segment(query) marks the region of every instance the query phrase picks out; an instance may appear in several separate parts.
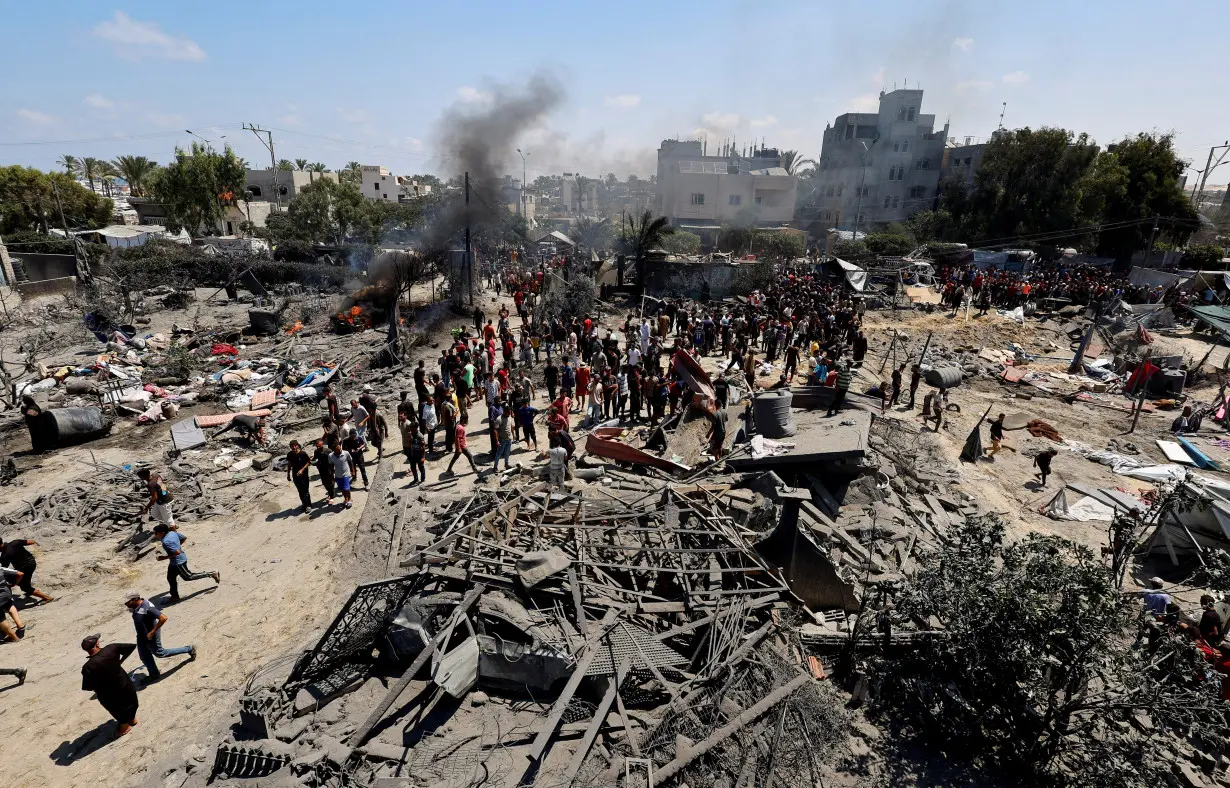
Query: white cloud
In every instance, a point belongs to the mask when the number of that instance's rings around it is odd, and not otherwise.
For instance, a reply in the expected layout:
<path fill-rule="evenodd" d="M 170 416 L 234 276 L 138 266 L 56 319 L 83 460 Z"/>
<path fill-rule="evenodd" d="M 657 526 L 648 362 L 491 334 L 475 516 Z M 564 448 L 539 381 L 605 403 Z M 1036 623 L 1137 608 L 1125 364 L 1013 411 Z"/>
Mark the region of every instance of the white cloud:
<path fill-rule="evenodd" d="M 846 104 L 850 107 L 850 111 L 862 113 L 877 112 L 879 109 L 879 95 L 874 93 L 860 95 L 848 100 Z"/>
<path fill-rule="evenodd" d="M 720 130 L 732 130 L 741 125 L 743 119 L 738 113 L 729 113 L 711 112 L 703 115 L 701 119 L 703 126 L 713 129 Z"/>
<path fill-rule="evenodd" d="M 83 103 L 92 108 L 103 110 L 110 110 L 116 108 L 116 102 L 101 95 L 96 93 L 88 95 L 84 98 Z"/>
<path fill-rule="evenodd" d="M 144 56 L 170 60 L 201 61 L 206 59 L 206 53 L 197 43 L 185 36 L 173 35 L 162 30 L 157 23 L 134 20 L 122 11 L 116 11 L 112 19 L 98 24 L 93 30 L 93 34 L 116 45 L 116 54 L 122 57 L 136 60 Z"/>
<path fill-rule="evenodd" d="M 641 97 L 639 94 L 623 94 L 617 95 L 606 96 L 604 103 L 609 107 L 623 108 L 627 109 L 636 107 L 641 103 Z"/>
<path fill-rule="evenodd" d="M 993 86 L 993 81 L 989 80 L 971 80 L 959 82 L 953 88 L 958 92 L 963 92 L 971 90 L 984 90 Z"/>
<path fill-rule="evenodd" d="M 53 116 L 39 111 L 25 108 L 19 108 L 14 112 L 18 117 L 30 123 L 39 124 L 47 124 L 52 123 L 55 119 Z"/>
<path fill-rule="evenodd" d="M 771 126 L 777 124 L 777 119 L 773 114 L 769 114 L 761 118 L 755 118 L 750 120 L 750 126 L 760 128 Z"/>
<path fill-rule="evenodd" d="M 969 37 L 956 37 L 953 42 L 953 47 L 961 50 L 967 52 L 969 51 L 974 42 L 974 39 Z"/>
<path fill-rule="evenodd" d="M 1024 71 L 1016 71 L 1005 75 L 1001 78 L 1003 82 L 1011 84 L 1022 84 L 1028 82 L 1030 78 L 1028 73 Z"/>
<path fill-rule="evenodd" d="M 470 86 L 464 86 L 457 89 L 457 96 L 463 101 L 469 103 L 489 103 L 493 98 L 492 92 L 487 91 L 483 91 L 477 88 Z"/>

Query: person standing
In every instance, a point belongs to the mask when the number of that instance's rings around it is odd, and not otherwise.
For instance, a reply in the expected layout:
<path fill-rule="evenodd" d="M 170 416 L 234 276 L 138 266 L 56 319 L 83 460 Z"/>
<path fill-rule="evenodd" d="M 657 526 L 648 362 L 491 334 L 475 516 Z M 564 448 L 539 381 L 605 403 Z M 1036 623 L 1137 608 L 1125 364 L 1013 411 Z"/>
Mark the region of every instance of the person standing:
<path fill-rule="evenodd" d="M 531 405 L 529 401 L 523 401 L 517 410 L 516 417 L 520 423 L 522 435 L 528 449 L 532 443 L 533 450 L 537 451 L 538 447 L 534 422 L 539 410 Z"/>
<path fill-rule="evenodd" d="M 131 613 L 137 638 L 137 650 L 142 663 L 146 666 L 149 683 L 161 679 L 161 672 L 157 665 L 156 658 L 167 658 L 183 654 L 189 654 L 189 661 L 196 660 L 196 648 L 192 645 L 182 647 L 164 648 L 161 642 L 161 630 L 169 618 L 138 592 L 133 590 L 127 594 L 124 603 Z"/>
<path fill-rule="evenodd" d="M 331 463 L 329 459 L 329 451 L 323 439 L 318 439 L 315 443 L 315 447 L 312 459 L 326 493 L 326 505 L 331 505 L 335 492 L 335 488 Z"/>
<path fill-rule="evenodd" d="M 1058 454 L 1058 450 L 1052 448 L 1044 451 L 1035 456 L 1033 464 L 1038 468 L 1038 472 L 1034 475 L 1040 479 L 1041 486 L 1045 487 L 1048 475 L 1051 473 L 1051 463 L 1054 457 Z"/>
<path fill-rule="evenodd" d="M 553 488 L 562 488 L 568 461 L 568 452 L 559 437 L 560 433 L 556 431 L 551 434 L 550 439 L 551 447 L 548 452 L 549 481 Z"/>
<path fill-rule="evenodd" d="M 356 398 L 351 401 L 351 410 L 350 419 L 353 425 L 351 431 L 356 433 L 361 438 L 365 438 L 370 414 L 366 408 L 359 403 Z"/>
<path fill-rule="evenodd" d="M 166 604 L 175 604 L 179 602 L 178 579 L 190 582 L 212 577 L 216 585 L 220 584 L 220 573 L 216 571 L 192 572 L 187 565 L 188 558 L 181 545 L 188 539 L 177 531 L 172 531 L 167 525 L 160 523 L 152 529 L 155 537 L 159 539 L 166 554 L 156 557 L 160 560 L 169 560 L 167 578 L 170 589 L 170 595 Z"/>
<path fill-rule="evenodd" d="M 10 567 L 22 573 L 19 585 L 26 597 L 34 597 L 44 604 L 54 601 L 54 598 L 41 591 L 33 585 L 33 576 L 37 566 L 36 560 L 26 547 L 38 545 L 36 541 L 22 538 L 12 539 L 6 542 L 0 537 L 0 567 Z"/>
<path fill-rule="evenodd" d="M 513 443 L 510 424 L 510 407 L 503 407 L 492 429 L 496 439 L 497 446 L 494 455 L 492 473 L 498 471 L 498 464 L 501 458 L 504 458 L 506 470 L 510 470 L 510 456 Z"/>
<path fill-rule="evenodd" d="M 1005 418 L 1005 414 L 1001 413 L 989 424 L 989 432 L 992 445 L 986 453 L 988 457 L 992 457 L 1001 450 L 1004 436 L 1004 428 L 1003 423 Z"/>
<path fill-rule="evenodd" d="M 351 493 L 351 485 L 355 470 L 354 460 L 350 453 L 344 450 L 341 444 L 337 443 L 333 446 L 329 456 L 331 468 L 336 486 L 342 493 L 344 501 L 344 508 L 352 508 Z"/>
<path fill-rule="evenodd" d="M 174 519 L 170 504 L 174 499 L 167 489 L 160 474 L 152 473 L 149 469 L 143 468 L 137 471 L 137 475 L 146 485 L 150 498 L 146 505 L 141 511 L 139 516 L 143 516 L 152 509 L 155 520 L 170 527 L 175 525 Z"/>
<path fill-rule="evenodd" d="M 407 419 L 403 421 L 402 432 L 403 447 L 407 460 L 411 467 L 413 482 L 419 484 L 426 482 L 425 458 L 425 444 L 424 437 L 418 427 L 418 423 L 411 419 Z"/>
<path fill-rule="evenodd" d="M 296 440 L 291 440 L 290 448 L 286 458 L 287 462 L 287 479 L 294 483 L 302 506 L 302 512 L 306 513 L 311 507 L 311 498 L 309 488 L 310 479 L 309 472 L 311 461 L 306 452 L 302 451 L 301 444 Z"/>
<path fill-rule="evenodd" d="M 892 391 L 891 401 L 889 402 L 889 406 L 896 406 L 899 402 L 902 393 L 904 372 L 906 367 L 906 363 L 902 363 L 898 368 L 894 370 L 891 377 Z"/>
<path fill-rule="evenodd" d="M 1216 647 L 1222 642 L 1224 635 L 1224 623 L 1215 606 L 1216 601 L 1213 596 L 1206 594 L 1201 596 L 1200 603 L 1203 610 L 1198 626 L 1201 637 L 1211 646 Z"/>
<path fill-rule="evenodd" d="M 710 415 L 711 422 L 709 431 L 710 451 L 715 460 L 720 460 L 724 452 L 724 443 L 726 438 L 728 414 L 724 406 L 719 406 Z"/>
<path fill-rule="evenodd" d="M 468 423 L 468 417 L 461 417 L 454 429 L 454 452 L 453 457 L 447 468 L 447 472 L 451 473 L 454 465 L 458 458 L 464 455 L 471 466 L 472 471 L 478 475 L 478 470 L 474 462 L 473 456 L 467 446 L 466 439 L 466 427 Z"/>
<path fill-rule="evenodd" d="M 827 416 L 832 416 L 839 412 L 847 394 L 852 381 L 852 374 L 850 370 L 850 366 L 843 360 L 836 361 L 837 369 L 837 376 L 833 401 L 828 411 Z"/>
<path fill-rule="evenodd" d="M 428 395 L 422 399 L 419 416 L 420 425 L 426 438 L 427 446 L 427 450 L 429 453 L 434 451 L 434 446 L 435 432 L 437 428 L 437 413 L 435 408 L 433 396 Z"/>
<path fill-rule="evenodd" d="M 94 693 L 100 704 L 118 723 L 116 737 L 125 736 L 137 723 L 136 715 L 139 706 L 136 689 L 122 663 L 137 647 L 135 644 L 111 644 L 99 647 L 100 634 L 91 634 L 82 640 L 81 647 L 90 656 L 82 668 L 82 690 Z"/>
<path fill-rule="evenodd" d="M 915 401 L 916 393 L 921 381 L 922 375 L 920 365 L 916 364 L 912 368 L 910 381 L 909 385 L 910 395 L 908 406 L 908 410 L 913 410 L 915 406 Z"/>
<path fill-rule="evenodd" d="M 352 428 L 347 437 L 342 443 L 342 448 L 351 456 L 354 470 L 362 477 L 365 491 L 370 486 L 366 472 L 365 452 L 369 446 L 357 430 Z"/>

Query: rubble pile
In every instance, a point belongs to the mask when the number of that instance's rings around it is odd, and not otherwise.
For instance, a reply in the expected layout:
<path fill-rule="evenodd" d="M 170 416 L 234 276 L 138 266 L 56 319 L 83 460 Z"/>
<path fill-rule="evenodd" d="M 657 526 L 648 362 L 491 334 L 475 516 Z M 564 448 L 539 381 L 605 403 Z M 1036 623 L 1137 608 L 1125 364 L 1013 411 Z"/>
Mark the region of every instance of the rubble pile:
<path fill-rule="evenodd" d="M 821 661 L 808 656 L 795 631 L 801 620 L 818 620 L 798 605 L 777 569 L 755 551 L 729 502 L 751 496 L 730 496 L 730 484 L 652 484 L 647 492 L 584 484 L 576 494 L 553 491 L 545 484 L 483 489 L 451 506 L 426 544 L 401 564 L 414 574 L 360 586 L 316 646 L 297 660 L 285 683 L 255 686 L 243 701 L 245 727 L 219 749 L 216 776 L 227 777 L 238 747 L 271 770 L 288 768 L 312 785 L 332 785 L 339 772 L 357 785 L 406 774 L 435 785 L 468 785 L 476 769 L 497 784 L 642 784 L 650 767 L 654 785 L 677 776 L 701 785 L 743 770 L 757 785 L 772 772 L 818 772 L 820 759 L 844 725 Z M 384 693 L 372 670 L 392 676 Z M 406 703 L 419 707 L 406 718 Z"/>
<path fill-rule="evenodd" d="M 45 540 L 53 544 L 71 542 L 78 538 L 97 539 L 118 533 L 136 531 L 121 542 L 118 549 L 130 546 L 137 547 L 146 543 L 151 533 L 142 523 L 138 514 L 149 500 L 149 494 L 135 474 L 136 467 L 114 465 L 95 461 L 94 472 L 79 480 L 38 495 L 27 503 L 27 508 L 7 515 L 0 515 L 0 526 L 10 533 L 21 532 L 24 537 Z M 177 518 L 189 522 L 228 513 L 233 510 L 211 493 L 192 464 L 180 461 L 172 463 L 161 471 L 170 488 L 176 491 L 175 512 Z"/>

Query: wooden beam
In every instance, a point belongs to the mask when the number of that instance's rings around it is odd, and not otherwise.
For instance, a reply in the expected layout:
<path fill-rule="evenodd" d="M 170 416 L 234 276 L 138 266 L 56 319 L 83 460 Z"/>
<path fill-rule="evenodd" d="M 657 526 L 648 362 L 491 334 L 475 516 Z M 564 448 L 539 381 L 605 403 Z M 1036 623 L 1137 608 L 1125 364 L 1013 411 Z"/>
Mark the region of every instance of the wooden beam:
<path fill-rule="evenodd" d="M 631 655 L 626 655 L 617 667 L 615 674 L 611 679 L 608 688 L 598 705 L 582 740 L 575 752 L 564 777 L 564 786 L 569 787 L 573 784 L 605 720 L 613 701 L 618 697 L 618 689 L 631 663 Z M 631 730 L 627 726 L 627 719 L 625 715 L 624 720 L 625 727 L 631 739 Z M 622 714 L 622 700 L 620 706 Z"/>

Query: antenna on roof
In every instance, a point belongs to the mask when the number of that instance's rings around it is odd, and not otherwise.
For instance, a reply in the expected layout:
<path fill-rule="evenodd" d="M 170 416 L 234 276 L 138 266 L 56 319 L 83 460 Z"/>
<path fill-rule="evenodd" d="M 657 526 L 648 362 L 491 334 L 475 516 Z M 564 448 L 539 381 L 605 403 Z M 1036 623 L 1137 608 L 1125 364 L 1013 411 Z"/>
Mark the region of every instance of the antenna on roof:
<path fill-rule="evenodd" d="M 1002 105 L 1001 114 L 999 118 L 999 124 L 998 128 L 1001 130 L 1004 128 L 1003 123 L 1004 114 L 1006 113 L 1006 100 Z"/>

